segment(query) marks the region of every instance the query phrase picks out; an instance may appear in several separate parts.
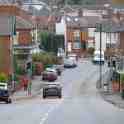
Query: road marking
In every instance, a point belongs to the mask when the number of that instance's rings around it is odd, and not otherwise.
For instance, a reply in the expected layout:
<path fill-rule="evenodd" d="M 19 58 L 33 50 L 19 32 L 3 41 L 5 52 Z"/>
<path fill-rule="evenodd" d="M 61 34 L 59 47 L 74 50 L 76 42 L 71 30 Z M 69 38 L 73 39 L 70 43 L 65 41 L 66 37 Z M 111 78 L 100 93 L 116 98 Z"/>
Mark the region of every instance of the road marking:
<path fill-rule="evenodd" d="M 45 113 L 43 118 L 41 119 L 40 124 L 44 124 L 46 120 L 47 120 L 50 113 L 61 105 L 64 99 L 62 99 L 59 103 L 54 106 L 50 107 L 50 109 Z"/>

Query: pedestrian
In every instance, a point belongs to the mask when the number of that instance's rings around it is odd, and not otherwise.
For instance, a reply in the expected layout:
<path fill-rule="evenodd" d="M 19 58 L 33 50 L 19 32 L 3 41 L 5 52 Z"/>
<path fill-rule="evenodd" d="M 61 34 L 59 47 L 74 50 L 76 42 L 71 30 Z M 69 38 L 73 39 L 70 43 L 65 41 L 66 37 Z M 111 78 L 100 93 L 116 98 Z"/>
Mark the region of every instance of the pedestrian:
<path fill-rule="evenodd" d="M 31 84 L 32 86 L 31 80 L 29 80 L 28 85 L 28 94 L 30 97 L 31 93 Z"/>
<path fill-rule="evenodd" d="M 31 91 L 32 85 L 31 79 L 32 73 L 31 69 L 28 69 L 27 71 L 28 83 L 28 95 L 31 95 Z"/>
<path fill-rule="evenodd" d="M 27 91 L 28 85 L 28 81 L 26 77 L 23 79 L 24 85 L 24 91 Z"/>

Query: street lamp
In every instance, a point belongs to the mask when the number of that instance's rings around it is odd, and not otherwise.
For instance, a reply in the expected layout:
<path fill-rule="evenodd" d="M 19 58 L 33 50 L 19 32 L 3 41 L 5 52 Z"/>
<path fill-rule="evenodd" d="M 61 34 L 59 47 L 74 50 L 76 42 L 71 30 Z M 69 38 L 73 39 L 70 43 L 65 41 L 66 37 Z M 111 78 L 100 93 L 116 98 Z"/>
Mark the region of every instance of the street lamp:
<path fill-rule="evenodd" d="M 99 88 L 102 88 L 102 24 L 100 23 L 98 23 L 96 27 L 97 27 L 100 33 L 100 43 L 99 47 L 100 53 L 100 60 L 99 73 L 100 71 L 99 79 L 100 83 L 99 81 Z"/>
<path fill-rule="evenodd" d="M 102 88 L 102 22 L 100 22 L 99 24 L 98 23 L 96 27 L 97 27 L 100 33 L 100 36 L 99 37 L 100 37 L 100 45 L 99 45 L 99 50 L 100 50 L 100 66 L 99 66 L 99 72 L 101 73 L 99 74 L 99 81 L 101 81 L 99 82 L 99 88 Z M 110 4 L 104 4 L 105 9 L 108 9 L 109 10 L 109 14 L 112 14 L 110 13 L 111 7 Z M 111 41 L 111 36 L 110 36 L 110 41 Z M 112 21 L 109 19 L 109 21 Z M 111 18 L 109 17 L 109 18 Z M 110 15 L 109 15 L 110 16 Z"/>

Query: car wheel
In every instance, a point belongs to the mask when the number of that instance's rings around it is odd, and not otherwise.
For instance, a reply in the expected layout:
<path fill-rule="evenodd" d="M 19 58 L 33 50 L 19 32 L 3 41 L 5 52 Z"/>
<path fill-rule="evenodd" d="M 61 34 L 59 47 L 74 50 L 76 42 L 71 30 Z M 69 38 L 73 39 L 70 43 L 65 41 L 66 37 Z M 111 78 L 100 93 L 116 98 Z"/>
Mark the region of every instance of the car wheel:
<path fill-rule="evenodd" d="M 44 91 L 43 92 L 43 98 L 46 98 L 46 95 Z"/>
<path fill-rule="evenodd" d="M 42 78 L 43 81 L 46 79 Z"/>
<path fill-rule="evenodd" d="M 12 103 L 12 101 L 9 97 L 6 101 L 7 105 L 8 104 Z"/>
<path fill-rule="evenodd" d="M 46 95 L 43 95 L 44 100 L 46 97 Z"/>
<path fill-rule="evenodd" d="M 61 76 L 61 72 L 59 72 L 58 75 Z"/>
<path fill-rule="evenodd" d="M 46 96 L 44 92 L 43 94 L 43 98 L 46 98 Z"/>
<path fill-rule="evenodd" d="M 60 98 L 62 98 L 62 94 L 60 92 L 58 96 Z"/>

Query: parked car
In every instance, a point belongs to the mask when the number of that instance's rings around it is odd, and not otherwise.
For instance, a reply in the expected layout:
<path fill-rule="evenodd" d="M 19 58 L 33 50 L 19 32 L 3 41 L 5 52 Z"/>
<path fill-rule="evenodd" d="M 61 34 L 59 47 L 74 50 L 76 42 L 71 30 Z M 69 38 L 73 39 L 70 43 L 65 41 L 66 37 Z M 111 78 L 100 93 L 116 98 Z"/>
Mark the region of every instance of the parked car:
<path fill-rule="evenodd" d="M 60 99 L 62 96 L 62 85 L 58 82 L 53 82 L 49 83 L 45 83 L 45 85 L 43 87 L 43 98 L 46 98 L 48 96 L 58 96 Z"/>
<path fill-rule="evenodd" d="M 104 64 L 105 62 L 104 51 L 101 51 L 101 57 L 100 54 L 100 50 L 95 50 L 97 51 L 94 51 L 93 63 L 96 64 Z"/>
<path fill-rule="evenodd" d="M 67 68 L 73 68 L 77 66 L 76 60 L 71 58 L 68 58 L 64 60 L 64 67 Z"/>
<path fill-rule="evenodd" d="M 3 101 L 7 103 L 7 104 L 12 102 L 10 96 L 9 89 L 8 91 L 7 83 L 1 82 L 0 83 L 0 101 Z"/>
<path fill-rule="evenodd" d="M 52 71 L 44 71 L 42 74 L 42 80 L 50 81 L 54 81 L 57 80 L 57 73 Z"/>
<path fill-rule="evenodd" d="M 52 72 L 57 73 L 57 71 L 55 67 L 52 66 L 45 69 L 45 70 L 49 72 Z"/>
<path fill-rule="evenodd" d="M 54 68 L 59 76 L 60 76 L 63 70 L 64 69 L 62 65 L 53 65 L 52 69 L 53 68 Z"/>
<path fill-rule="evenodd" d="M 73 60 L 78 61 L 78 58 L 77 54 L 73 53 L 69 54 L 68 53 L 68 58 L 75 59 Z"/>

